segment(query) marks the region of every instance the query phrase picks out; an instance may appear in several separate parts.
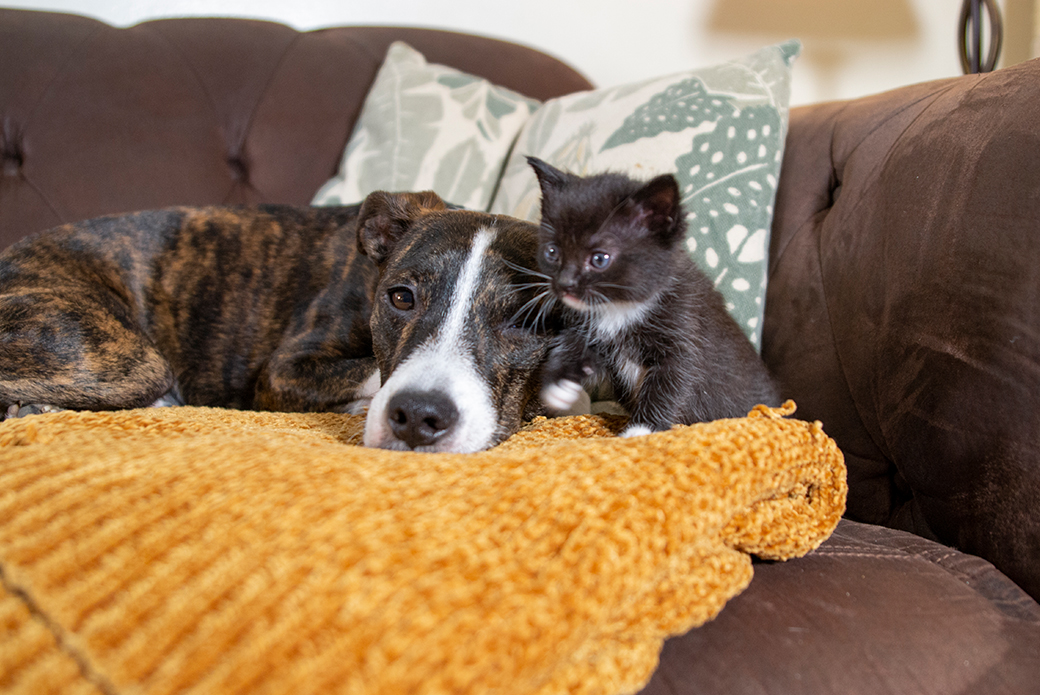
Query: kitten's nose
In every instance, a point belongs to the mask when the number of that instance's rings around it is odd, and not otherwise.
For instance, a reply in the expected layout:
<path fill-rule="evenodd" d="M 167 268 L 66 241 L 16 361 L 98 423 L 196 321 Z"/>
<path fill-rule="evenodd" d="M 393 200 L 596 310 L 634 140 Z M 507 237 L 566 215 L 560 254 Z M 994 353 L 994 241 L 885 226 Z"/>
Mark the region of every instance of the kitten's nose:
<path fill-rule="evenodd" d="M 573 295 L 576 294 L 577 286 L 573 283 L 569 283 L 557 282 L 556 285 L 557 294 L 561 295 L 564 294 L 569 294 Z"/>
<path fill-rule="evenodd" d="M 578 286 L 578 279 L 576 270 L 571 267 L 566 267 L 561 271 L 556 280 L 556 285 L 560 293 L 576 294 Z"/>

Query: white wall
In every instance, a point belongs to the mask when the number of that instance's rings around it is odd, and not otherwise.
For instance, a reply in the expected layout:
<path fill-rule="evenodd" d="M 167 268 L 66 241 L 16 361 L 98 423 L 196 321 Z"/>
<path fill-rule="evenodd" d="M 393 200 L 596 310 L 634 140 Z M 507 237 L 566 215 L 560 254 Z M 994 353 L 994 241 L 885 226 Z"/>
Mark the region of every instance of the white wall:
<path fill-rule="evenodd" d="M 532 45 L 564 59 L 603 87 L 709 64 L 746 53 L 762 45 L 796 35 L 806 45 L 795 71 L 792 100 L 795 104 L 859 96 L 915 82 L 960 74 L 955 35 L 961 0 L 442 0 L 142 0 L 0 0 L 5 6 L 66 11 L 89 15 L 122 27 L 152 18 L 191 15 L 228 15 L 271 19 L 302 29 L 345 24 L 402 24 L 442 27 L 485 34 Z"/>

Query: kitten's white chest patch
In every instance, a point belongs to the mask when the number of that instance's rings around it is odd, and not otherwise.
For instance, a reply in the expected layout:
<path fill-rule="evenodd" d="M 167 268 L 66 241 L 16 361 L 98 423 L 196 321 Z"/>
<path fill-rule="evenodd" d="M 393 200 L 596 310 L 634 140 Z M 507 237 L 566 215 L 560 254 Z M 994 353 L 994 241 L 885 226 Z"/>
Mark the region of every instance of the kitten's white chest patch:
<path fill-rule="evenodd" d="M 629 327 L 641 321 L 651 308 L 651 302 L 609 302 L 597 306 L 593 309 L 592 328 L 597 338 L 601 340 L 612 340 L 620 333 Z"/>
<path fill-rule="evenodd" d="M 629 359 L 624 359 L 618 365 L 618 375 L 630 392 L 638 392 L 639 386 L 645 374 L 645 368 L 637 362 Z"/>

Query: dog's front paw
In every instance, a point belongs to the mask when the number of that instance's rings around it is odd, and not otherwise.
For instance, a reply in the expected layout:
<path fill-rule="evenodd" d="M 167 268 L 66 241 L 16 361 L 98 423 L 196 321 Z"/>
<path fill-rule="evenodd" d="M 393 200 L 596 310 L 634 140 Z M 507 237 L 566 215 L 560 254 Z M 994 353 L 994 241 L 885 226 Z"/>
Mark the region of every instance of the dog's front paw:
<path fill-rule="evenodd" d="M 354 400 L 336 408 L 335 411 L 346 414 L 357 415 L 362 415 L 366 413 L 370 406 L 372 401 L 371 397 Z"/>
<path fill-rule="evenodd" d="M 30 415 L 60 412 L 65 409 L 49 404 L 27 404 L 15 403 L 8 406 L 3 413 L 3 417 L 0 420 L 7 419 L 21 418 Z"/>

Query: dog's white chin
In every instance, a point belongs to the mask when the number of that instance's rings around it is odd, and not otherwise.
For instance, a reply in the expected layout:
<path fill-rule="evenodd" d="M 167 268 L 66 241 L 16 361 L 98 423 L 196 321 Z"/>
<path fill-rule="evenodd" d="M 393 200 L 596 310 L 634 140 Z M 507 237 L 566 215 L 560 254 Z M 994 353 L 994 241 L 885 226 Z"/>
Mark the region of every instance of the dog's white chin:
<path fill-rule="evenodd" d="M 437 350 L 420 350 L 393 372 L 388 380 L 373 398 L 367 414 L 363 442 L 365 446 L 403 451 L 469 453 L 485 450 L 497 442 L 498 426 L 495 407 L 489 387 L 478 375 L 467 357 L 447 356 Z M 435 392 L 447 397 L 456 406 L 458 417 L 454 425 L 431 444 L 413 448 L 396 437 L 389 426 L 388 405 L 394 395 L 403 391 Z"/>
<path fill-rule="evenodd" d="M 434 345 L 419 349 L 395 370 L 373 398 L 367 414 L 363 442 L 365 446 L 403 451 L 470 453 L 486 449 L 496 443 L 497 423 L 494 406 L 489 388 L 479 376 L 467 355 L 446 355 Z M 458 419 L 452 428 L 431 444 L 412 448 L 394 435 L 389 426 L 388 405 L 391 398 L 401 391 L 438 392 L 446 396 L 458 409 Z"/>
<path fill-rule="evenodd" d="M 429 446 L 420 446 L 413 449 L 403 442 L 391 436 L 378 445 L 368 443 L 367 438 L 367 427 L 366 429 L 365 446 L 393 451 L 420 453 L 476 453 L 484 450 L 490 447 L 490 443 L 484 446 L 477 448 L 456 447 L 446 440 L 437 442 Z"/>

